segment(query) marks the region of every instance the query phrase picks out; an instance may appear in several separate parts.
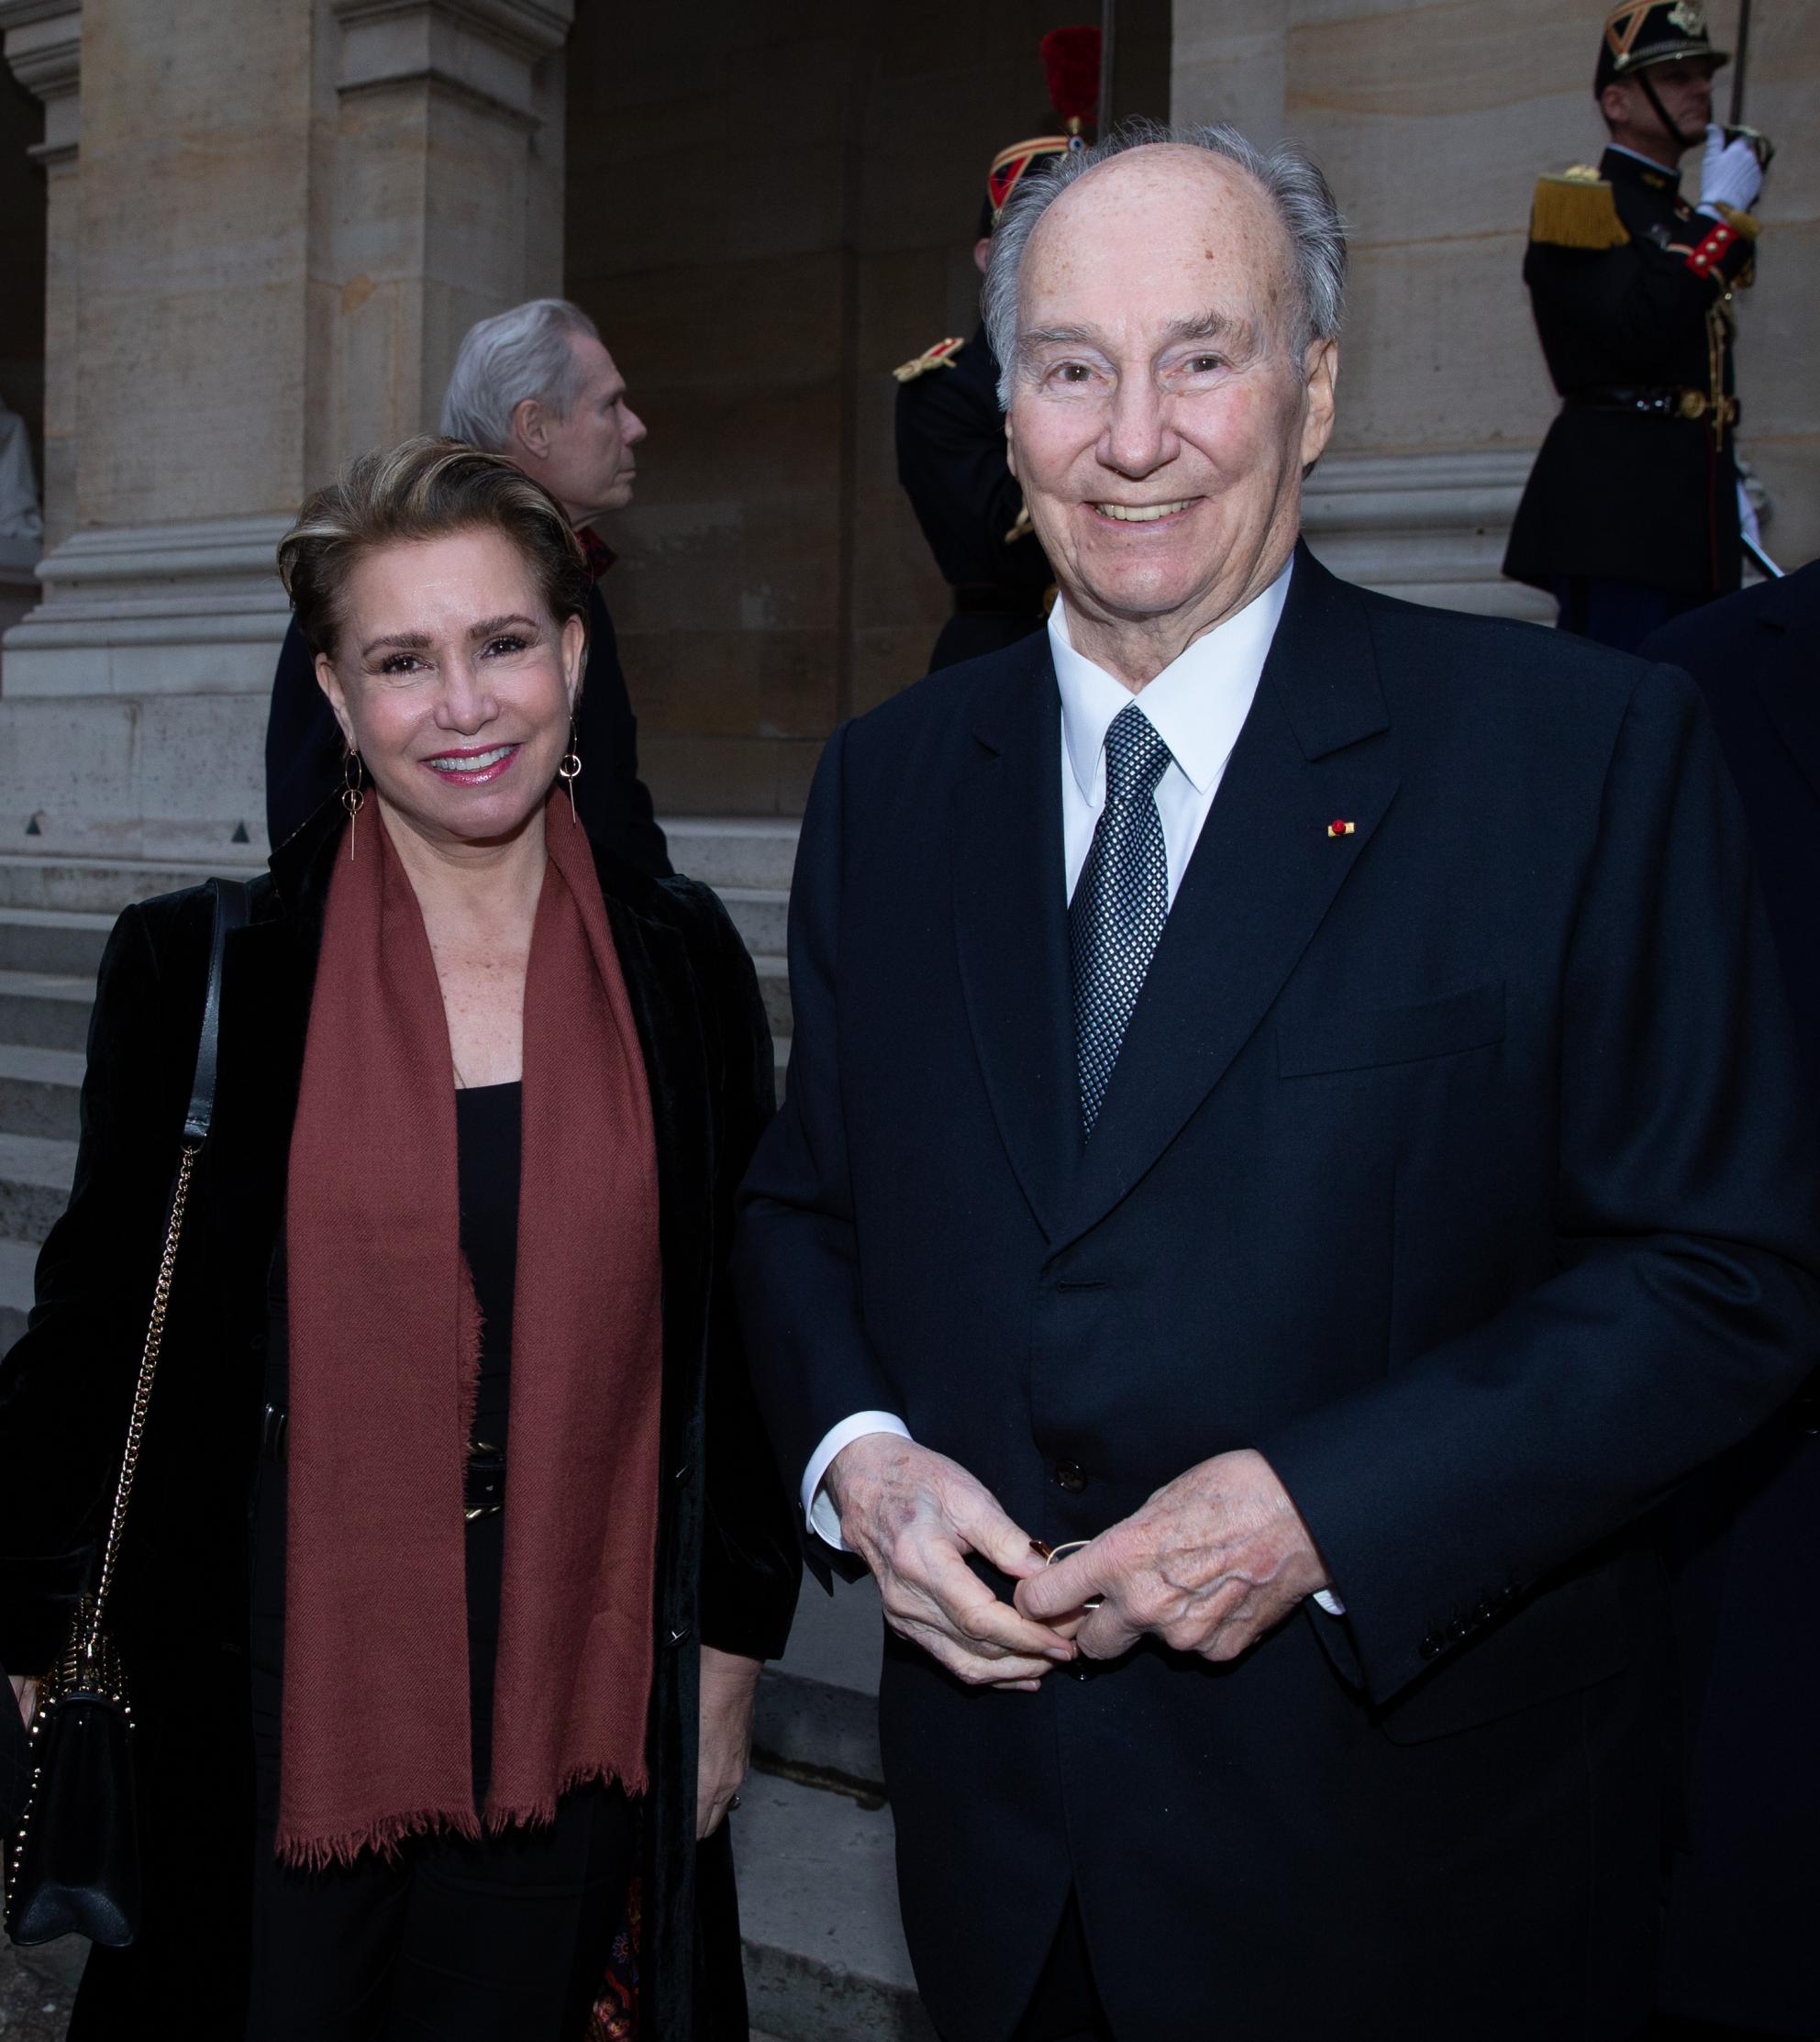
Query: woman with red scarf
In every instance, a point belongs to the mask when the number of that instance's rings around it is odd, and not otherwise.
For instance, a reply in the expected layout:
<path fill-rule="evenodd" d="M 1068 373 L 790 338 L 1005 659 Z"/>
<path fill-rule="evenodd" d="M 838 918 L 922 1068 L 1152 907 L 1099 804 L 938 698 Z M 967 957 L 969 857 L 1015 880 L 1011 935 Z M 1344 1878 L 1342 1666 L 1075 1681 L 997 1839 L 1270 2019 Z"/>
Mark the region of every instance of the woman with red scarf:
<path fill-rule="evenodd" d="M 772 1102 L 770 1038 L 751 965 L 717 900 L 693 882 L 644 878 L 590 843 L 574 815 L 573 715 L 586 653 L 587 569 L 560 507 L 505 461 L 423 438 L 362 460 L 312 500 L 279 550 L 282 571 L 349 749 L 344 793 L 280 851 L 225 953 L 216 1133 L 199 1166 L 112 1618 L 137 1696 L 147 1918 L 131 1948 L 92 1956 L 71 2035 L 145 2032 L 320 2042 L 402 2036 L 560 2042 L 585 2035 L 625 1924 L 639 1922 L 639 2030 L 667 2038 L 746 2035 L 726 1817 L 744 1770 L 759 1662 L 782 1648 L 797 1587 L 797 1537 L 750 1398 L 723 1279 L 729 1199 Z M 74 1196 L 40 1255 L 32 1324 L 0 1371 L 0 1652 L 11 1668 L 48 1662 L 118 1451 L 202 1003 L 211 911 L 201 889 L 128 909 L 101 968 Z"/>

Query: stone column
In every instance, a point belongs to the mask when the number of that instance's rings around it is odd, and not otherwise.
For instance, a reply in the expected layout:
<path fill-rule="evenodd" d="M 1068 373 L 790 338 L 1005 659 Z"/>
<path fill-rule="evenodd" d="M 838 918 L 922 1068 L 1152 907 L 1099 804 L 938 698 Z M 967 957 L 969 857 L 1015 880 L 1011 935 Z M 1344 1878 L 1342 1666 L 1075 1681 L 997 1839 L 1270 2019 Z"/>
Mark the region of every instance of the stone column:
<path fill-rule="evenodd" d="M 46 102 L 53 160 L 47 418 L 53 546 L 39 568 L 43 602 L 7 636 L 0 666 L 0 849 L 213 860 L 256 856 L 263 844 L 261 738 L 273 658 L 287 620 L 272 550 L 301 498 L 354 449 L 433 426 L 456 344 L 472 319 L 557 283 L 551 254 L 560 234 L 560 56 L 572 0 L 328 0 L 250 11 L 237 0 L 89 0 L 11 28 L 23 0 L 7 0 L 7 59 Z"/>

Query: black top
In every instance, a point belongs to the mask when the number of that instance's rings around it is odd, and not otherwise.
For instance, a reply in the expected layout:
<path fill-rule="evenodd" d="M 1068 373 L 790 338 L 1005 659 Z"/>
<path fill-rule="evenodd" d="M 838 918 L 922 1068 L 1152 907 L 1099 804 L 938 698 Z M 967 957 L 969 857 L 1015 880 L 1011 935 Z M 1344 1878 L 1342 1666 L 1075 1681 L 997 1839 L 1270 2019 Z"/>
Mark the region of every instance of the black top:
<path fill-rule="evenodd" d="M 1709 420 L 1586 406 L 1615 392 L 1711 391 L 1714 346 L 1720 350 L 1723 389 L 1734 390 L 1729 326 L 1708 318 L 1748 267 L 1753 244 L 1740 237 L 1716 261 L 1696 269 L 1692 258 L 1719 223 L 1686 204 L 1677 173 L 1610 148 L 1599 164 L 1627 239 L 1617 248 L 1592 249 L 1531 239 L 1523 264 L 1537 328 L 1554 385 L 1568 403 L 1547 434 L 1519 506 L 1504 567 L 1506 575 L 1547 588 L 1564 576 L 1612 577 L 1703 598 L 1737 587 L 1740 569 L 1732 433 L 1716 442 Z"/>
<path fill-rule="evenodd" d="M 459 1090 L 456 1095 L 461 1246 L 472 1274 L 482 1317 L 479 1391 L 472 1437 L 502 1448 L 506 1441 L 520 1182 L 522 1084 L 516 1082 Z"/>

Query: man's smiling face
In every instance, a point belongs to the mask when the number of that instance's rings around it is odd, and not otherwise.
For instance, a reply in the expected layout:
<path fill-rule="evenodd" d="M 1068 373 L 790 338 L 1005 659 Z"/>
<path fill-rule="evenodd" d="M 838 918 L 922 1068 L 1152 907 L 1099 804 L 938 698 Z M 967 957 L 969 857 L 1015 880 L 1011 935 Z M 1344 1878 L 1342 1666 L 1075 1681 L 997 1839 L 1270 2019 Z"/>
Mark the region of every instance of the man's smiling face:
<path fill-rule="evenodd" d="M 1054 202 L 1038 223 L 1023 258 L 1008 444 L 1033 523 L 1070 605 L 1071 620 L 1186 642 L 1250 600 L 1282 568 L 1295 542 L 1303 467 L 1319 454 L 1331 430 L 1337 349 L 1326 342 L 1296 353 L 1298 313 L 1289 239 L 1272 202 L 1239 167 L 1201 150 L 1163 144 L 1135 150 L 1092 170 Z"/>

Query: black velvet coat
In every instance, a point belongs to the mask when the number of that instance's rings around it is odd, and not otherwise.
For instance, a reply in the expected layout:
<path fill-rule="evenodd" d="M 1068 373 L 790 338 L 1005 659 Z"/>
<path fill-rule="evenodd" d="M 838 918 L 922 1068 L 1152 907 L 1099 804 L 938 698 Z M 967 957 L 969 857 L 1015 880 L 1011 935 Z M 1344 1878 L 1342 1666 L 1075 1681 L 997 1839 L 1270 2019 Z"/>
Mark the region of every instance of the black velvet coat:
<path fill-rule="evenodd" d="M 257 1459 L 270 1272 L 283 1219 L 288 1155 L 329 876 L 342 832 L 332 805 L 276 854 L 225 955 L 220 1070 L 214 1137 L 199 1166 L 110 1620 L 135 1690 L 148 1914 L 134 1948 L 92 1958 L 71 2032 L 75 2038 L 145 2032 L 161 2012 L 194 2042 L 238 2042 L 244 2025 L 252 1816 L 248 1659 L 250 1503 Z M 659 1163 L 664 1327 L 660 1493 L 642 1972 L 649 2036 L 746 2036 L 730 1851 L 724 1831 L 698 1852 L 694 1841 L 700 1641 L 761 1659 L 782 1650 L 800 1570 L 796 1527 L 758 1421 L 724 1282 L 731 1196 L 773 1102 L 769 1034 L 749 959 L 713 893 L 691 881 L 646 879 L 596 847 L 595 857 L 650 1081 Z M 42 1249 L 29 1328 L 0 1365 L 0 1663 L 32 1671 L 51 1659 L 91 1564 L 98 1517 L 118 1463 L 194 1062 L 212 919 L 208 893 L 195 888 L 127 909 L 102 963 L 83 1089 L 82 1143 L 71 1205 Z"/>

